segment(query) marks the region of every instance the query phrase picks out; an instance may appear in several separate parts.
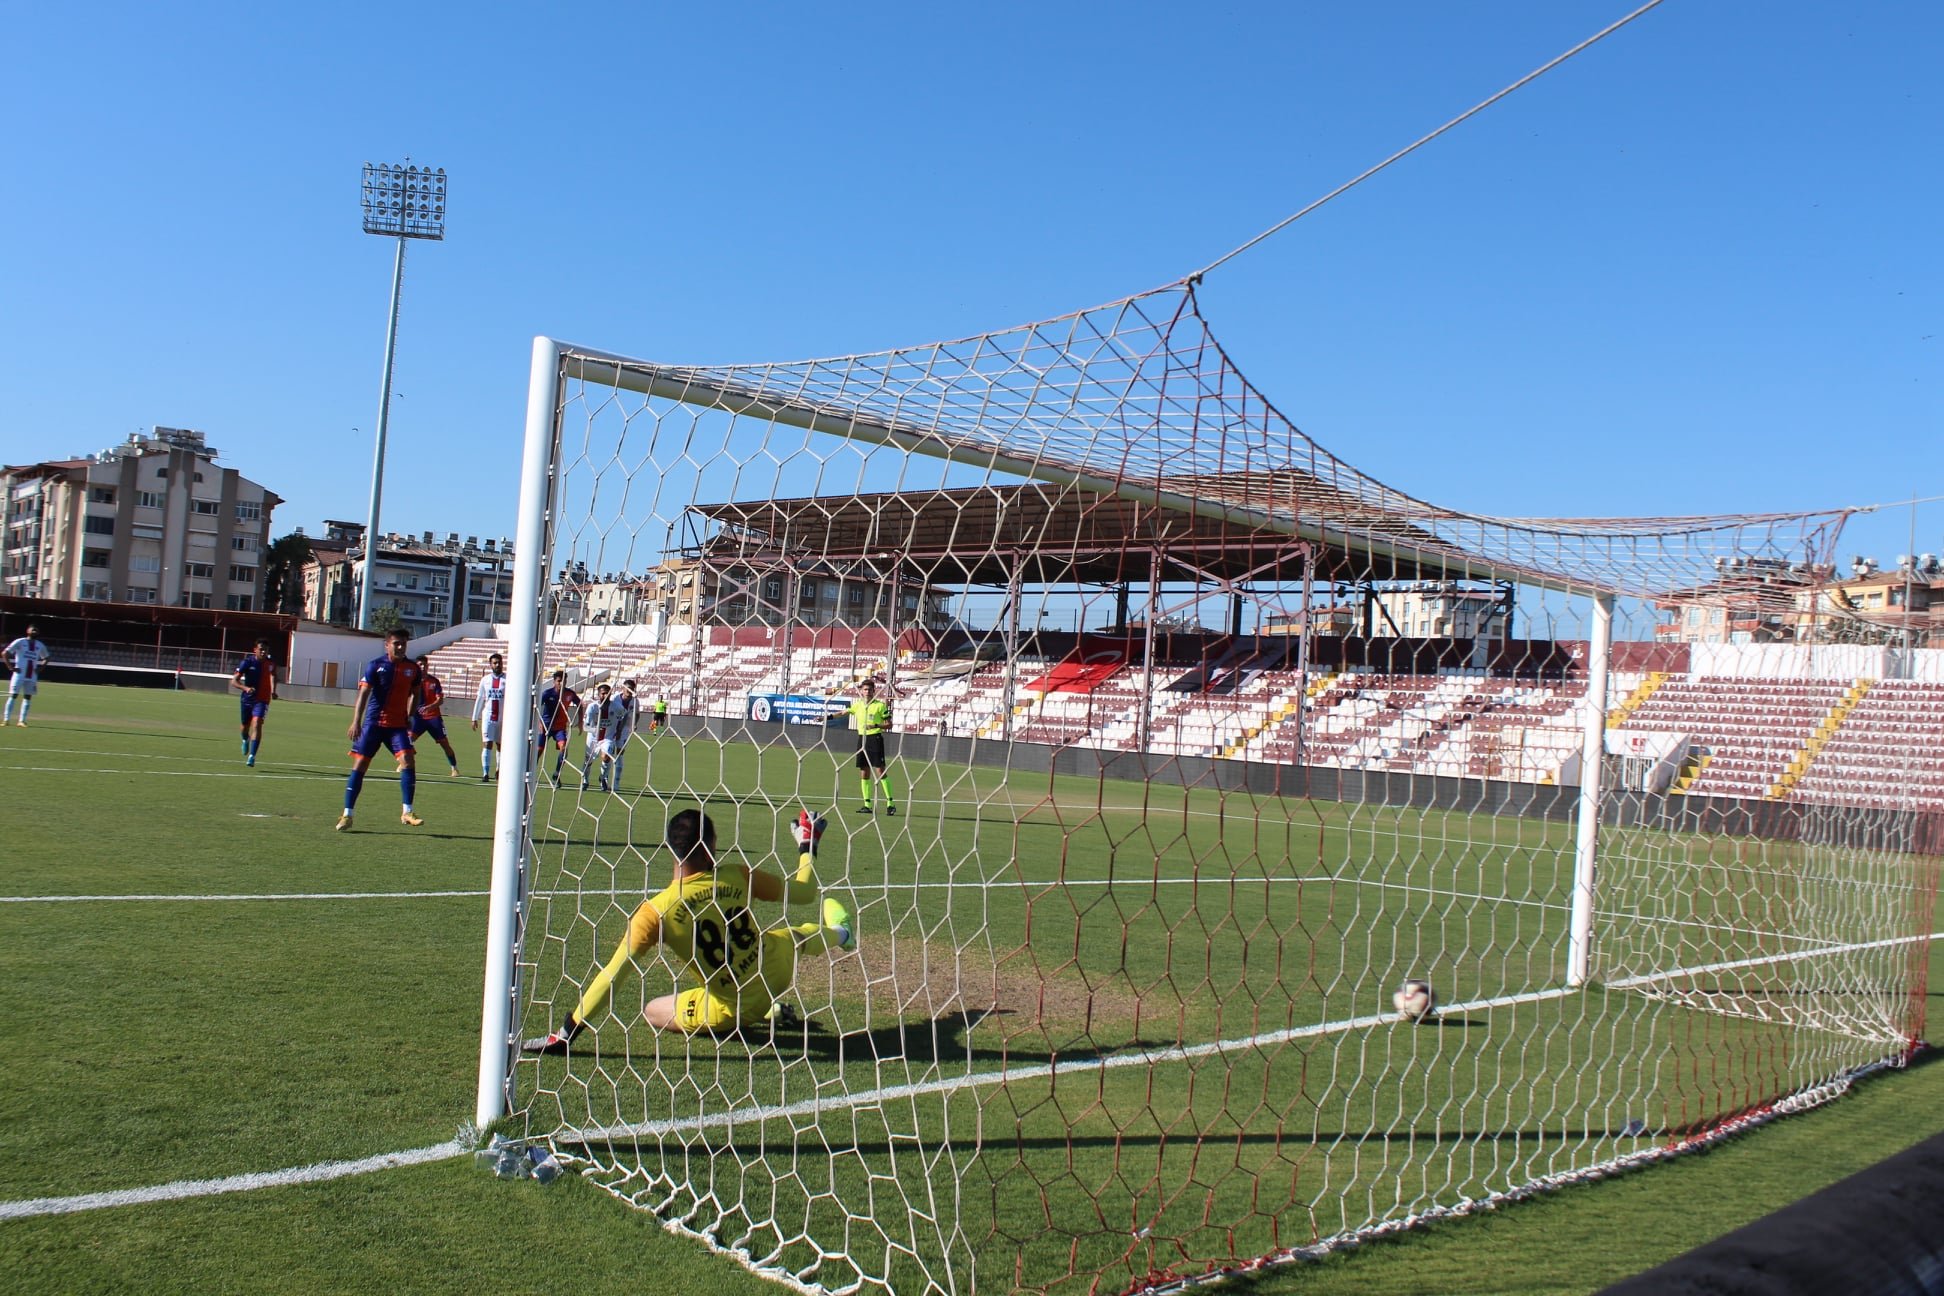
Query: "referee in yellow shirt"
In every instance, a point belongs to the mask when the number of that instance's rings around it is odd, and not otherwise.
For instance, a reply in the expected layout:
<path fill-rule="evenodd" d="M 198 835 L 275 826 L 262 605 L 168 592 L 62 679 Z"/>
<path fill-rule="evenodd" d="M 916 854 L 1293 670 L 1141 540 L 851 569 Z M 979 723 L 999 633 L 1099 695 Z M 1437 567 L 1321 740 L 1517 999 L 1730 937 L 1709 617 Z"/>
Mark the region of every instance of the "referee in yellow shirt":
<path fill-rule="evenodd" d="M 893 816 L 898 814 L 893 787 L 887 776 L 885 737 L 891 722 L 891 710 L 888 703 L 877 698 L 875 681 L 867 680 L 863 686 L 864 698 L 850 704 L 849 709 L 852 725 L 859 734 L 859 748 L 856 760 L 859 777 L 861 801 L 860 813 L 873 813 L 874 798 L 873 783 L 883 788 L 885 799 L 885 814 Z"/>

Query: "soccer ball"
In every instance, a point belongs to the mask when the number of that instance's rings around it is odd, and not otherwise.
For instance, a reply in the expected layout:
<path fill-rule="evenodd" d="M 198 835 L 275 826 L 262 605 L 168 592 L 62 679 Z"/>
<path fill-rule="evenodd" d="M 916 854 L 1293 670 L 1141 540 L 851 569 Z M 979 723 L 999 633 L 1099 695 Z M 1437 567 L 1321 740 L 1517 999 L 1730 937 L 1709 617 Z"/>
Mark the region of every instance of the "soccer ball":
<path fill-rule="evenodd" d="M 1391 998 L 1400 1021 L 1420 1024 L 1430 1019 L 1436 1012 L 1436 998 L 1434 989 L 1427 980 L 1411 979 L 1405 981 Z"/>

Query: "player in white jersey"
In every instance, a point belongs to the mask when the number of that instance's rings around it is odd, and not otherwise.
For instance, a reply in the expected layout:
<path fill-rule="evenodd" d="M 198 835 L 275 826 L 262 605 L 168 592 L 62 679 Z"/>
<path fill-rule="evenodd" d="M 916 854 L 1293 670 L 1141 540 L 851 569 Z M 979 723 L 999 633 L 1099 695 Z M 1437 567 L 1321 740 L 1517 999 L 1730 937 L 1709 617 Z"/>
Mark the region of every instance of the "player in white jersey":
<path fill-rule="evenodd" d="M 4 713 L 0 713 L 0 725 L 12 720 L 15 701 L 20 703 L 19 717 L 15 724 L 25 728 L 29 709 L 37 691 L 38 681 L 49 658 L 49 650 L 39 638 L 36 627 L 30 624 L 23 636 L 12 641 L 0 653 L 0 657 L 12 671 Z"/>
<path fill-rule="evenodd" d="M 482 736 L 481 764 L 481 781 L 487 781 L 493 776 L 496 754 L 500 751 L 507 685 L 502 655 L 495 653 L 489 657 L 487 674 L 480 679 L 471 718 L 472 728 Z"/>
<path fill-rule="evenodd" d="M 612 741 L 613 755 L 612 786 L 616 792 L 621 791 L 625 759 L 637 725 L 640 706 L 636 682 L 631 679 L 624 681 L 614 700 L 619 710 L 617 729 Z"/>
<path fill-rule="evenodd" d="M 586 704 L 583 710 L 582 721 L 585 743 L 585 755 L 582 767 L 581 790 L 588 790 L 590 769 L 597 759 L 600 763 L 600 790 L 607 793 L 611 788 L 610 774 L 616 748 L 616 736 L 620 723 L 621 703 L 612 694 L 611 686 L 604 682 L 597 686 L 595 697 Z"/>

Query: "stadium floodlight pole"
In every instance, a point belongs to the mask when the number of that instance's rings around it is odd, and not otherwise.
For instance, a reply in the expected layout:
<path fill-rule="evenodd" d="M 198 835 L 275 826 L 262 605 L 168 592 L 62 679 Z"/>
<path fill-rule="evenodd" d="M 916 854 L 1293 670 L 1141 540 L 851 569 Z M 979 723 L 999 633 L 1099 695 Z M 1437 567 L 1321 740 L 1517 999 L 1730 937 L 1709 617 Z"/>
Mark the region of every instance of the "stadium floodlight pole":
<path fill-rule="evenodd" d="M 1604 756 L 1608 709 L 1607 693 L 1615 600 L 1611 594 L 1599 594 L 1593 599 L 1593 620 L 1588 655 L 1587 710 L 1582 742 L 1574 880 L 1571 898 L 1567 985 L 1574 987 L 1584 986 L 1590 978 L 1593 919 L 1597 880 L 1597 845 L 1604 795 Z"/>
<path fill-rule="evenodd" d="M 364 232 L 395 237 L 397 242 L 392 282 L 363 565 L 359 589 L 358 628 L 370 630 L 383 474 L 406 243 L 412 238 L 443 240 L 447 181 L 445 170 L 411 165 L 364 164 L 362 190 Z"/>
<path fill-rule="evenodd" d="M 512 1061 L 519 992 L 516 946 L 523 923 L 526 817 L 534 784 L 535 753 L 532 740 L 537 682 L 546 626 L 541 610 L 547 600 L 547 521 L 552 502 L 554 475 L 550 470 L 559 426 L 560 348 L 548 338 L 534 339 L 507 639 L 513 645 L 532 643 L 532 652 L 508 652 L 500 777 L 494 823 L 476 1121 L 481 1129 L 510 1110 Z"/>

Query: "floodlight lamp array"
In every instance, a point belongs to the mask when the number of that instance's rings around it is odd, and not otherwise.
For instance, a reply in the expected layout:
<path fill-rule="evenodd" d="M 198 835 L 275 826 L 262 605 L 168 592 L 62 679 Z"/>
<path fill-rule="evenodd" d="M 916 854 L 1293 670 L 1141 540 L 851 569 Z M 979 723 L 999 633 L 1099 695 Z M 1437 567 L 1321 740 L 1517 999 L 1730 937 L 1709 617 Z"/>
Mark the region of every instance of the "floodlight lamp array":
<path fill-rule="evenodd" d="M 409 164 L 365 164 L 363 170 L 363 228 L 366 233 L 408 238 L 442 240 L 444 233 L 447 186 L 445 170 Z"/>

